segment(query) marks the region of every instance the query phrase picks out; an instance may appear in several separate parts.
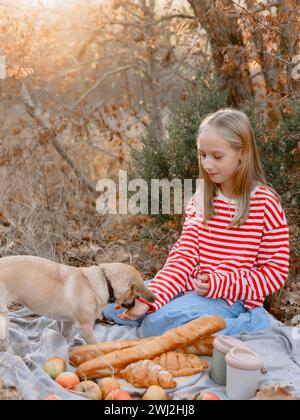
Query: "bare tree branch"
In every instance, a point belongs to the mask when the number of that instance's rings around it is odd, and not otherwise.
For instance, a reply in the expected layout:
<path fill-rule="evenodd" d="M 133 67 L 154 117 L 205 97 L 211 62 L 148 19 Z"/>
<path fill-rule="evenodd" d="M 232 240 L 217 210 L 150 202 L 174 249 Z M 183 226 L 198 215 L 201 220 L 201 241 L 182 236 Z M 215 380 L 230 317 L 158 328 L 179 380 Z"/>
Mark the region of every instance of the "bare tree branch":
<path fill-rule="evenodd" d="M 193 19 L 191 20 L 195 19 L 195 17 L 194 15 L 178 14 L 173 14 L 175 15 L 171 15 L 165 16 L 156 21 L 152 23 L 151 24 L 151 25 L 155 25 L 155 24 L 170 20 L 175 19 Z"/>
<path fill-rule="evenodd" d="M 116 155 L 105 149 L 101 148 L 93 143 L 90 139 L 89 137 L 87 140 L 87 144 L 94 149 L 106 155 L 116 161 L 119 161 L 119 157 Z"/>
<path fill-rule="evenodd" d="M 124 3 L 123 2 L 122 6 L 124 9 L 125 10 L 132 15 L 135 16 L 135 17 L 143 22 L 145 22 L 146 19 L 139 15 L 134 12 L 127 6 L 126 7 Z M 128 5 L 130 4 L 129 2 Z"/>
<path fill-rule="evenodd" d="M 160 23 L 163 22 L 174 19 L 195 19 L 195 16 L 191 15 L 179 14 L 174 14 L 176 15 L 171 15 L 165 16 L 157 20 L 150 22 L 146 23 L 143 23 L 143 27 L 149 27 Z M 119 21 L 115 20 L 113 21 L 109 21 L 110 25 L 118 25 L 122 26 L 135 27 L 139 29 L 141 29 L 141 24 L 139 24 L 131 22 Z"/>
<path fill-rule="evenodd" d="M 109 24 L 112 25 L 117 25 L 129 27 L 134 27 L 140 29 L 141 29 L 141 24 L 134 23 L 132 22 L 128 22 L 115 20 L 113 21 L 109 21 Z M 146 22 L 143 26 L 147 26 Z"/>
<path fill-rule="evenodd" d="M 293 62 L 291 61 L 286 60 L 281 57 L 277 55 L 273 55 L 272 53 L 265 51 L 261 51 L 262 54 L 271 56 L 274 59 L 282 62 L 288 65 L 289 65 Z"/>
<path fill-rule="evenodd" d="M 55 148 L 60 155 L 69 165 L 74 171 L 77 176 L 83 183 L 88 188 L 95 193 L 96 189 L 94 184 L 83 174 L 77 166 L 75 162 L 69 157 L 60 143 L 58 142 L 56 133 L 40 110 L 37 107 L 34 103 L 26 86 L 23 81 L 21 91 L 26 110 L 29 116 L 36 121 L 37 124 L 42 128 L 47 130 L 51 134 L 52 138 L 52 143 Z"/>
<path fill-rule="evenodd" d="M 104 60 L 115 58 L 121 56 L 122 58 L 122 53 L 116 53 L 114 54 L 109 54 L 101 56 L 99 58 L 75 64 L 68 67 L 64 70 L 60 72 L 57 72 L 53 73 L 53 77 L 52 78 L 50 73 L 48 80 L 50 82 L 51 82 L 63 77 L 81 70 L 82 67 L 85 67 L 91 65 L 89 64 L 98 63 L 103 63 Z"/>
<path fill-rule="evenodd" d="M 109 77 L 115 74 L 125 71 L 132 68 L 134 66 L 130 65 L 132 66 L 127 66 L 119 68 L 113 71 L 107 73 L 103 76 L 86 92 L 80 97 L 80 99 L 75 102 L 70 108 L 70 110 L 72 110 L 78 106 L 84 100 L 94 91 Z"/>

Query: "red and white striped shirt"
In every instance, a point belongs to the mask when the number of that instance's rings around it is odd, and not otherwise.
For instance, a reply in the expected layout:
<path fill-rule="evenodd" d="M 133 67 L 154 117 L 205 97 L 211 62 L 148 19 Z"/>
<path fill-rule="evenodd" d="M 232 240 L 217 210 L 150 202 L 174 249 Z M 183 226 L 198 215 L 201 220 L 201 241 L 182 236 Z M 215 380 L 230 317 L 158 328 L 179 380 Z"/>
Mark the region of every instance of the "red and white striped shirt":
<path fill-rule="evenodd" d="M 151 308 L 150 312 L 154 312 L 162 307 L 177 295 L 183 292 L 195 290 L 191 280 L 199 274 L 209 274 L 210 284 L 210 289 L 205 297 L 213 299 L 223 298 L 230 306 L 239 300 L 244 301 L 244 306 L 249 309 L 263 306 L 265 297 L 279 290 L 284 284 L 288 276 L 289 268 L 289 231 L 285 215 L 280 203 L 276 197 L 267 187 L 258 186 L 251 193 L 249 218 L 240 226 L 226 229 L 233 217 L 236 207 L 236 202 L 223 196 L 220 190 L 214 200 L 214 205 L 216 216 L 208 221 L 208 227 L 203 227 L 203 216 L 195 211 L 195 195 L 186 209 L 186 217 L 181 236 L 171 250 L 165 264 L 148 286 L 156 298 L 155 304 L 149 304 Z"/>

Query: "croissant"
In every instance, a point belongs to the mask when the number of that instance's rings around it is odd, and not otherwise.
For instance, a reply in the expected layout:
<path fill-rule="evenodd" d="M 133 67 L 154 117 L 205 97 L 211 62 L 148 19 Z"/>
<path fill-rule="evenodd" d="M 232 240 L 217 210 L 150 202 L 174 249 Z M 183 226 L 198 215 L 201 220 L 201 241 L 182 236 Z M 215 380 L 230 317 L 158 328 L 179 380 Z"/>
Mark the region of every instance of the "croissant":
<path fill-rule="evenodd" d="M 198 319 L 194 320 L 183 326 L 168 331 L 161 336 L 155 337 L 147 343 L 137 345 L 133 347 L 116 351 L 98 358 L 93 359 L 80 365 L 77 371 L 77 375 L 81 378 L 91 379 L 109 376 L 115 371 L 123 368 L 131 363 L 147 359 L 152 359 L 161 354 L 175 349 L 180 347 L 187 346 L 199 338 L 205 337 L 215 333 L 225 328 L 226 326 L 225 320 L 215 315 L 211 315 Z"/>
<path fill-rule="evenodd" d="M 152 362 L 159 365 L 164 369 L 171 373 L 174 377 L 183 376 L 191 376 L 208 368 L 208 364 L 206 362 L 202 361 L 196 356 L 192 354 L 183 354 L 175 352 L 168 352 L 163 354 L 153 359 L 152 358 Z"/>
<path fill-rule="evenodd" d="M 144 388 L 148 387 L 152 385 L 157 385 L 163 388 L 175 388 L 177 384 L 174 378 L 171 373 L 165 370 L 160 366 L 156 364 L 149 360 L 143 360 L 136 363 L 132 363 L 118 373 L 118 377 L 119 376 L 125 379 L 136 387 L 140 387 Z"/>

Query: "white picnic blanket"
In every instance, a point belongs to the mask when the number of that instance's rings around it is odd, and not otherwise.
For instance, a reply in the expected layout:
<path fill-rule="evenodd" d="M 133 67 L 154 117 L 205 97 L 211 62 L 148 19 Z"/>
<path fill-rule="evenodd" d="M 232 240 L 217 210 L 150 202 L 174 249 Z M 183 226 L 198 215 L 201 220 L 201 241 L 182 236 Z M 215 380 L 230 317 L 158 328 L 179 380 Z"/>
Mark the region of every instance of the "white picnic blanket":
<path fill-rule="evenodd" d="M 0 353 L 0 377 L 7 386 L 16 386 L 26 400 L 38 400 L 43 399 L 50 394 L 55 394 L 66 400 L 82 399 L 77 395 L 63 389 L 58 385 L 43 371 L 42 366 L 47 359 L 55 356 L 64 358 L 68 360 L 70 345 L 61 333 L 59 323 L 44 317 L 34 317 L 26 308 L 10 314 L 10 341 L 14 354 Z M 273 322 L 272 328 L 256 332 L 242 334 L 236 337 L 244 341 L 252 349 L 260 355 L 264 362 L 265 373 L 261 375 L 259 386 L 271 384 L 289 385 L 292 392 L 300 398 L 300 329 L 288 327 L 282 324 Z M 170 390 L 174 399 L 180 400 L 189 398 L 202 391 L 209 391 L 214 393 L 222 399 L 228 399 L 224 387 L 217 386 L 209 377 L 209 372 L 204 372 L 193 376 L 177 378 L 177 386 L 175 390 Z M 99 342 L 139 338 L 139 329 L 116 325 L 108 325 L 96 324 L 95 333 Z M 130 392 L 134 391 L 143 394 L 144 390 L 135 388 L 122 379 L 122 388 Z M 74 338 L 74 344 L 83 344 L 82 340 L 77 334 Z M 211 358 L 202 358 L 210 363 Z M 75 370 L 69 365 L 69 371 Z"/>

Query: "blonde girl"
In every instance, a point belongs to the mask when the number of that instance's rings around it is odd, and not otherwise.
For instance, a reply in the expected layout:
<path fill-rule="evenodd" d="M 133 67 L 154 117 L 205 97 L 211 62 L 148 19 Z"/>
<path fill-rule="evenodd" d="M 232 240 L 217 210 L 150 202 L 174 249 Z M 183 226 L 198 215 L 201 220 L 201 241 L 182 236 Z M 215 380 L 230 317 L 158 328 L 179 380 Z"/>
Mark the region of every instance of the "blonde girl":
<path fill-rule="evenodd" d="M 227 326 L 223 334 L 237 334 L 244 331 L 251 331 L 269 327 L 271 318 L 263 306 L 266 297 L 282 288 L 288 276 L 289 268 L 289 235 L 287 221 L 277 193 L 267 184 L 258 152 L 252 127 L 246 114 L 236 109 L 223 109 L 206 117 L 201 123 L 197 139 L 197 146 L 199 155 L 200 177 L 204 179 L 203 212 L 199 214 L 196 210 L 194 196 L 186 209 L 186 217 L 181 236 L 173 247 L 164 266 L 148 284 L 156 298 L 155 304 L 149 304 L 141 299 L 137 300 L 135 307 L 125 312 L 117 310 L 111 305 L 104 313 L 105 317 L 123 325 L 140 326 L 142 336 L 159 335 L 168 330 L 205 315 L 214 314 L 221 316 L 226 320 Z"/>

